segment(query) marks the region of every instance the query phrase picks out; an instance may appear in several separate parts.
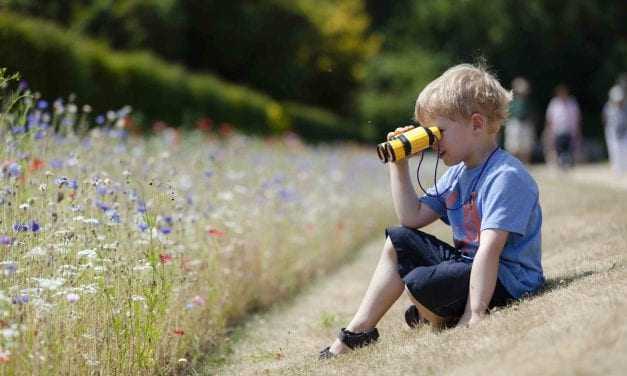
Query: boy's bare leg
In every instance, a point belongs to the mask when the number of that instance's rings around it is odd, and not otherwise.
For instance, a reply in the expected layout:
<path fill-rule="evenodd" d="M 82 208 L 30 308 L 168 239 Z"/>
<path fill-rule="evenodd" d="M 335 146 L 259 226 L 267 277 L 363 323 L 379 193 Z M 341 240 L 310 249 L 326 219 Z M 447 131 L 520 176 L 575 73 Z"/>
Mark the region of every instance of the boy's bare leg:
<path fill-rule="evenodd" d="M 370 330 L 375 327 L 378 322 L 400 296 L 404 289 L 404 285 L 398 273 L 396 252 L 390 239 L 387 237 L 382 253 L 367 290 L 354 317 L 349 324 L 346 329 L 353 332 L 362 332 Z M 337 338 L 329 350 L 336 355 L 349 349 Z"/>

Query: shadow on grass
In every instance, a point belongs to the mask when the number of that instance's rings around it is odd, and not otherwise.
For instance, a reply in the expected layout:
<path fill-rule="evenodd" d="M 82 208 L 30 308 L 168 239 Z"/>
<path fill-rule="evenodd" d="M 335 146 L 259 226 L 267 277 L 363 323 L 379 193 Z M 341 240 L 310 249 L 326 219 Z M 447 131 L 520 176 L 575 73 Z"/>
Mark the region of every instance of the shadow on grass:
<path fill-rule="evenodd" d="M 605 272 L 601 270 L 589 270 L 585 271 L 577 272 L 569 274 L 556 276 L 547 278 L 544 285 L 535 295 L 541 295 L 554 290 L 558 288 L 563 288 L 580 279 L 596 274 L 603 272 Z"/>

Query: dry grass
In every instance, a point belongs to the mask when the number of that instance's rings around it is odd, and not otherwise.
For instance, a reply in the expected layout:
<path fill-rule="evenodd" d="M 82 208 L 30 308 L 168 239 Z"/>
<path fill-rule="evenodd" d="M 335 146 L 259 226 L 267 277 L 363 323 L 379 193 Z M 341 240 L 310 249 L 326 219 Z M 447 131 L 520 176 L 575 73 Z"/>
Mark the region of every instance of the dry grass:
<path fill-rule="evenodd" d="M 543 261 L 548 280 L 545 290 L 542 294 L 495 312 L 473 329 L 457 328 L 435 333 L 428 325 L 412 330 L 405 326 L 401 315 L 408 302 L 403 296 L 378 326 L 383 336 L 378 344 L 330 361 L 321 362 L 316 359 L 317 352 L 331 341 L 338 328 L 347 323 L 359 303 L 384 241 L 383 236 L 364 249 L 360 257 L 336 274 L 308 290 L 291 302 L 276 308 L 271 312 L 251 318 L 246 325 L 238 329 L 230 356 L 220 368 L 207 367 L 198 372 L 205 374 L 484 374 L 624 374 L 627 364 L 627 279 L 624 254 L 627 234 L 627 185 L 615 184 L 603 168 L 597 171 L 589 167 L 564 176 L 541 168 L 534 172 L 541 186 L 541 197 L 544 216 L 543 239 Z M 445 239 L 449 239 L 448 230 L 442 225 L 436 224 L 427 229 Z"/>

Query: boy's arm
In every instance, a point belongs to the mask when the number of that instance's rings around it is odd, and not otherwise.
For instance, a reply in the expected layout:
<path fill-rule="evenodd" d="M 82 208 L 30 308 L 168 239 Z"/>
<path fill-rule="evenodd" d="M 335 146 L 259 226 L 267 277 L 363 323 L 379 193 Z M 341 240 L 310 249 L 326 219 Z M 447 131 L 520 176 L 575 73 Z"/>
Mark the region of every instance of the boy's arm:
<path fill-rule="evenodd" d="M 392 197 L 396 213 L 401 225 L 412 228 L 420 228 L 432 223 L 438 219 L 439 215 L 427 205 L 422 204 L 418 199 L 418 197 L 412 185 L 409 172 L 409 168 L 407 160 L 402 160 L 390 164 L 390 174 Z"/>
<path fill-rule="evenodd" d="M 482 319 L 485 314 L 493 295 L 496 285 L 500 256 L 508 237 L 509 232 L 495 229 L 484 229 L 480 235 L 480 244 L 474 259 L 470 277 L 469 293 L 465 311 L 458 325 L 472 325 Z"/>

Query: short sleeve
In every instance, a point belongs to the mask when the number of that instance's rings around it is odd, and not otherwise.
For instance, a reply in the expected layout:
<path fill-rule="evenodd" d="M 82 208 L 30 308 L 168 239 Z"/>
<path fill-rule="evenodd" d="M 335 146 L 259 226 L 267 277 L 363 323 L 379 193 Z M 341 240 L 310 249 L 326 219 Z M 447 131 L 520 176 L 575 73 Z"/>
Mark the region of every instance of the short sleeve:
<path fill-rule="evenodd" d="M 496 176 L 485 188 L 481 205 L 482 218 L 481 225 L 481 230 L 490 229 L 497 229 L 515 233 L 524 236 L 534 208 L 537 204 L 538 200 L 538 193 L 537 186 L 532 178 L 519 173 L 515 171 L 504 171 Z"/>
<path fill-rule="evenodd" d="M 452 184 L 451 180 L 454 173 L 455 168 L 449 168 L 442 177 L 439 178 L 435 186 L 433 186 L 427 189 L 427 193 L 419 199 L 420 202 L 428 206 L 439 215 L 442 220 L 447 224 L 449 224 L 448 216 L 444 200 L 446 196 L 451 188 Z"/>

